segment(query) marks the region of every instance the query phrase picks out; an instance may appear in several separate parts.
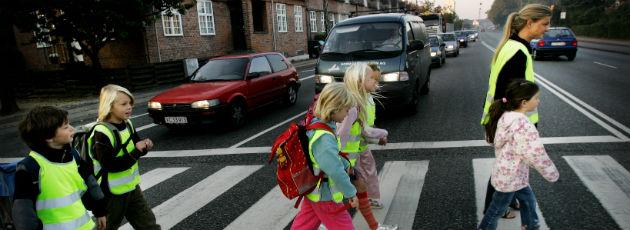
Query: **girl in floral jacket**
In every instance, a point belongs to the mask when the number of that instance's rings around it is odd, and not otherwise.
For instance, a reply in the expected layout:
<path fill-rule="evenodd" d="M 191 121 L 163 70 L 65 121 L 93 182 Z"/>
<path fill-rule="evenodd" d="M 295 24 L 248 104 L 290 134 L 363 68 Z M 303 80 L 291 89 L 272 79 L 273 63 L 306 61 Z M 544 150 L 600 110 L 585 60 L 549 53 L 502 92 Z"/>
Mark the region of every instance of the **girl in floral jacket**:
<path fill-rule="evenodd" d="M 537 130 L 527 117 L 527 113 L 535 110 L 538 106 L 540 93 L 538 87 L 535 83 L 524 80 L 517 80 L 509 84 L 506 92 L 506 96 L 494 102 L 490 108 L 490 121 L 485 125 L 487 141 L 494 146 L 496 159 L 492 171 L 491 182 L 496 191 L 492 197 L 492 201 L 481 222 L 478 229 L 496 229 L 498 219 L 506 210 L 514 197 L 521 201 L 521 219 L 524 229 L 538 229 L 539 225 L 536 210 L 536 198 L 529 185 L 529 166 L 535 168 L 547 181 L 554 182 L 558 180 L 559 174 L 554 164 L 547 154 L 541 141 Z"/>

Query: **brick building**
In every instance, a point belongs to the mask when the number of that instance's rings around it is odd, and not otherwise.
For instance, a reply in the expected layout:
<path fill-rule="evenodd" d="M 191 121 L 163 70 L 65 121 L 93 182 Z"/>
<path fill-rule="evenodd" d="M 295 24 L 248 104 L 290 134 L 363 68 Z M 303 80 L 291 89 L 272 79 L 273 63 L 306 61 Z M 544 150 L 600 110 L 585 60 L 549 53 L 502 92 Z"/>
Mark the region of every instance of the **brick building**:
<path fill-rule="evenodd" d="M 205 58 L 219 56 L 241 51 L 253 51 L 257 52 L 278 51 L 291 58 L 307 58 L 307 40 L 323 36 L 333 25 L 357 12 L 402 6 L 402 0 L 256 0 L 197 0 L 197 5 L 182 15 L 174 12 L 172 17 L 164 14 L 151 25 L 122 41 L 111 41 L 101 50 L 100 55 L 103 68 L 121 68 L 131 64 L 157 63 L 192 58 Z M 59 69 L 65 63 L 71 62 L 72 54 L 66 44 L 32 44 L 33 33 L 15 31 L 18 45 L 25 57 L 29 69 L 38 71 Z M 86 55 L 85 59 L 89 64 L 89 59 Z"/>

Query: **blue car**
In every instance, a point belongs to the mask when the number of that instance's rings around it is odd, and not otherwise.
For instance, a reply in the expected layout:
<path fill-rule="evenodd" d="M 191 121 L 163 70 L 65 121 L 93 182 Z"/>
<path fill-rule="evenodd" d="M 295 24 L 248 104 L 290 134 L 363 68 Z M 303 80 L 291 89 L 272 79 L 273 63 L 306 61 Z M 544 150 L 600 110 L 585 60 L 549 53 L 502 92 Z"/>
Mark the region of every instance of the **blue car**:
<path fill-rule="evenodd" d="M 541 59 L 542 57 L 549 56 L 553 57 L 562 56 L 566 56 L 570 62 L 575 59 L 577 50 L 577 41 L 576 37 L 572 31 L 568 28 L 564 27 L 551 27 L 549 31 L 544 34 L 542 39 L 533 39 L 530 44 L 532 48 L 532 57 L 537 60 Z"/>
<path fill-rule="evenodd" d="M 468 36 L 466 32 L 462 31 L 456 31 L 453 33 L 455 33 L 457 40 L 459 43 L 460 47 L 462 47 L 466 48 L 468 45 Z"/>

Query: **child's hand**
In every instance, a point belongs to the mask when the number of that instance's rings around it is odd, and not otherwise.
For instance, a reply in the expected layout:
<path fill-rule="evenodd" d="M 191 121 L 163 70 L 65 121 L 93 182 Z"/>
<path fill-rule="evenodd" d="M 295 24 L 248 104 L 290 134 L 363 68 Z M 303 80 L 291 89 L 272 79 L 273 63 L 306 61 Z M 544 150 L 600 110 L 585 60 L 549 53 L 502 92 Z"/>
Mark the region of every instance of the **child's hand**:
<path fill-rule="evenodd" d="M 146 141 L 147 149 L 147 150 L 151 150 L 153 147 L 153 142 L 148 138 L 143 140 Z"/>
<path fill-rule="evenodd" d="M 348 201 L 351 206 L 351 207 L 356 208 L 359 206 L 359 202 L 357 197 L 355 196 L 353 197 L 348 199 Z"/>
<path fill-rule="evenodd" d="M 153 144 L 151 140 L 149 139 L 144 139 L 135 144 L 136 148 L 137 149 L 142 152 L 146 152 L 150 150 L 153 146 Z"/>
<path fill-rule="evenodd" d="M 104 217 L 98 217 L 97 220 L 97 230 L 105 230 L 106 228 L 106 216 L 102 216 Z"/>
<path fill-rule="evenodd" d="M 387 137 L 382 137 L 384 138 L 379 139 L 379 143 L 377 144 L 382 145 L 386 145 L 388 142 Z"/>

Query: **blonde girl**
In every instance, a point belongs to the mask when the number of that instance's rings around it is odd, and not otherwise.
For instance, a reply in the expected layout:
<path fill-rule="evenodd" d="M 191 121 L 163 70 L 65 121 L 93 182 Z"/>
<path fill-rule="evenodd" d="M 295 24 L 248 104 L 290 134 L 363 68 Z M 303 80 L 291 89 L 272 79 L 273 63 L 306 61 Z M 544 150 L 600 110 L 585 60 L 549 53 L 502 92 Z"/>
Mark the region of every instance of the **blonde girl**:
<path fill-rule="evenodd" d="M 161 229 L 146 201 L 139 186 L 140 182 L 138 159 L 152 149 L 154 143 L 149 139 L 140 139 L 130 119 L 134 102 L 134 97 L 128 90 L 120 86 L 111 84 L 103 87 L 100 92 L 97 123 L 88 141 L 91 150 L 90 155 L 93 161 L 95 175 L 101 179 L 101 187 L 107 199 L 107 229 L 117 229 L 124 217 L 136 229 Z"/>
<path fill-rule="evenodd" d="M 377 208 L 382 208 L 382 204 L 378 200 L 380 197 L 378 175 L 374 158 L 371 152 L 368 148 L 368 143 L 372 140 L 380 144 L 386 144 L 387 140 L 387 130 L 373 128 L 376 108 L 373 96 L 378 87 L 378 79 L 380 72 L 375 64 L 371 66 L 366 63 L 355 63 L 348 68 L 344 76 L 344 83 L 352 96 L 357 102 L 357 106 L 350 109 L 348 115 L 340 125 L 338 132 L 343 152 L 348 153 L 352 165 L 355 170 L 352 174 L 357 191 L 357 196 L 359 200 L 359 210 L 371 229 L 397 229 L 397 226 L 392 226 L 379 224 L 372 212 L 372 207 Z"/>
<path fill-rule="evenodd" d="M 315 190 L 306 196 L 302 203 L 301 208 L 294 220 L 291 227 L 292 230 L 316 230 L 322 223 L 327 229 L 354 230 L 351 217 L 344 207 L 342 202 L 345 198 L 353 208 L 357 206 L 356 190 L 351 182 L 348 174 L 349 162 L 340 156 L 340 150 L 335 133 L 320 129 L 306 131 L 309 139 L 309 155 L 313 162 L 314 174 L 325 173 L 324 178 Z M 318 99 L 314 110 L 316 118 L 312 119 L 311 124 L 322 123 L 334 130 L 336 129 L 336 122 L 342 122 L 351 107 L 356 106 L 356 102 L 342 83 L 332 83 L 325 86 Z"/>

